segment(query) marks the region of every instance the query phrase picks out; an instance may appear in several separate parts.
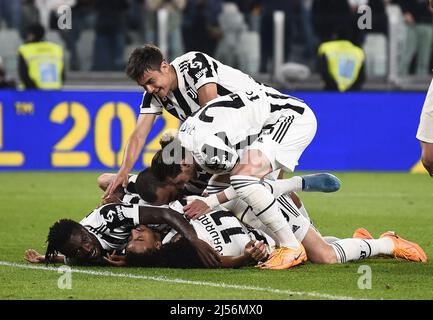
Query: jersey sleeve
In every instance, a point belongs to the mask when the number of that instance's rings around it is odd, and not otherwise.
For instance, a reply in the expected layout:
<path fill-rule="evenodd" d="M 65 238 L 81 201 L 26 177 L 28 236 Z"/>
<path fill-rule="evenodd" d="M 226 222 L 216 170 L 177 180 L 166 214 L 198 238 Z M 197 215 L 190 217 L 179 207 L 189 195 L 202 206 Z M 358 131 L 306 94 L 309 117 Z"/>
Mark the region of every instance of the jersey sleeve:
<path fill-rule="evenodd" d="M 142 102 L 140 106 L 140 114 L 155 114 L 159 115 L 163 113 L 162 112 L 163 107 L 155 97 L 152 93 L 144 92 Z"/>
<path fill-rule="evenodd" d="M 137 192 L 135 186 L 136 180 L 138 176 L 139 175 L 133 174 L 128 176 L 128 184 L 126 188 L 125 187 L 125 192 L 129 194 L 137 194 Z"/>
<path fill-rule="evenodd" d="M 128 218 L 133 220 L 134 225 L 138 225 L 140 224 L 139 215 L 139 205 L 135 204 L 131 205 L 121 205 L 121 207 L 122 213 L 125 218 Z"/>
<path fill-rule="evenodd" d="M 197 51 L 192 57 L 189 64 L 188 72 L 189 76 L 193 79 L 194 84 L 197 90 L 204 85 L 210 83 L 218 83 L 218 76 L 215 63 L 211 58 L 204 54 Z"/>

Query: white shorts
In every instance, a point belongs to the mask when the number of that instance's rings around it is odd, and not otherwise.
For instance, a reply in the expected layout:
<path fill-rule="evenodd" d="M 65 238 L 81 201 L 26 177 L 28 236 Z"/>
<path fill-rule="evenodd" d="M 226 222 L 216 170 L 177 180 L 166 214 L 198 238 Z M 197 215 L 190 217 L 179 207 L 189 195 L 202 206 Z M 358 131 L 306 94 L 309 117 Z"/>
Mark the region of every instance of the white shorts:
<path fill-rule="evenodd" d="M 433 143 L 433 80 L 432 80 L 424 103 L 420 118 L 420 121 L 416 137 L 418 140 L 429 143 Z"/>
<path fill-rule="evenodd" d="M 287 172 L 293 172 L 296 166 L 300 157 L 305 149 L 312 142 L 317 130 L 317 121 L 315 116 L 310 108 L 306 107 L 303 115 L 296 115 L 291 109 L 284 112 L 275 124 L 269 129 L 263 132 L 251 145 L 248 149 L 256 149 L 261 151 L 267 158 L 270 162 L 273 170 L 282 169 Z"/>

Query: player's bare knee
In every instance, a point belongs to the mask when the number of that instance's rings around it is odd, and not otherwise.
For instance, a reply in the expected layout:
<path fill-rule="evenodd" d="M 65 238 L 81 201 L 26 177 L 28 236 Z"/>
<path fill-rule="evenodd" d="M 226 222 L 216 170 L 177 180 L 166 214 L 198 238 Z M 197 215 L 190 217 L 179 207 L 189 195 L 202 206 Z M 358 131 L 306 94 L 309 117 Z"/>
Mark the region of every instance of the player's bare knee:
<path fill-rule="evenodd" d="M 312 262 L 318 264 L 334 264 L 338 262 L 337 257 L 334 250 L 333 250 L 332 246 L 328 245 L 326 247 L 316 251 L 314 254 L 308 255 L 308 259 Z"/>
<path fill-rule="evenodd" d="M 97 179 L 98 186 L 103 190 L 105 191 L 110 183 L 112 179 L 112 174 L 106 173 L 102 173 Z"/>

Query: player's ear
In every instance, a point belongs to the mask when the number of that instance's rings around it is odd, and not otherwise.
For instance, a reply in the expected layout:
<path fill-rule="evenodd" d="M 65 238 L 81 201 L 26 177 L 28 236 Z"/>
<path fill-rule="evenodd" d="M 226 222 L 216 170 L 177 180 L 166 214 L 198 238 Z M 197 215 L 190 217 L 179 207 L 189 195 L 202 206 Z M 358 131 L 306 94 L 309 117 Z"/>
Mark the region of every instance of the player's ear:
<path fill-rule="evenodd" d="M 163 60 L 161 63 L 160 67 L 160 71 L 163 72 L 167 72 L 169 69 L 169 63 L 168 65 L 167 61 Z"/>
<path fill-rule="evenodd" d="M 157 250 L 161 249 L 162 243 L 161 241 L 156 241 L 155 245 L 156 249 L 159 249 Z"/>

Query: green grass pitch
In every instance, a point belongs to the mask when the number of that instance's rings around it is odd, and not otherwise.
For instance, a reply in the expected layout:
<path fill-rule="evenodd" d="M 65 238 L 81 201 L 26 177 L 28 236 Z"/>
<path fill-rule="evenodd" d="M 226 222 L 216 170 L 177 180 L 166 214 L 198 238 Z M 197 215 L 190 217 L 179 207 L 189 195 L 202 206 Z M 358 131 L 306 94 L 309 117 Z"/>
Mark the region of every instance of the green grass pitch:
<path fill-rule="evenodd" d="M 430 262 L 423 264 L 379 258 L 339 265 L 316 265 L 309 263 L 290 270 L 275 271 L 246 268 L 235 270 L 198 270 L 91 267 L 74 269 L 71 278 L 71 289 L 60 289 L 57 282 L 62 275 L 58 270 L 29 264 L 23 258 L 25 249 L 33 248 L 44 254 L 46 236 L 50 225 L 59 218 L 67 217 L 79 221 L 96 206 L 102 193 L 96 186 L 97 172 L 50 173 L 46 172 L 0 173 L 0 299 L 184 299 L 433 299 L 433 269 Z M 311 216 L 323 235 L 332 235 L 343 238 L 350 237 L 357 227 L 366 227 L 375 237 L 386 230 L 395 230 L 404 237 L 420 244 L 433 260 L 432 236 L 433 232 L 433 180 L 425 175 L 402 173 L 337 173 L 342 182 L 341 190 L 333 194 L 304 193 L 300 194 Z M 365 267 L 371 268 L 371 289 L 359 289 L 358 283 Z"/>

